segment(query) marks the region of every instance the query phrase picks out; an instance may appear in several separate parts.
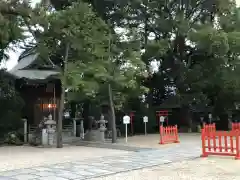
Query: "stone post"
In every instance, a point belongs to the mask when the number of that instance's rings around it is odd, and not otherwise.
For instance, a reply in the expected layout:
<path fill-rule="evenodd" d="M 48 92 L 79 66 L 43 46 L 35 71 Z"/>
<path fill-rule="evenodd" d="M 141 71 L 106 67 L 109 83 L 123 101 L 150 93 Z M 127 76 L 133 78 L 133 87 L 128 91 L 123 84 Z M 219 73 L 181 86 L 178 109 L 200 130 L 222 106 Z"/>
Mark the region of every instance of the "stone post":
<path fill-rule="evenodd" d="M 42 129 L 42 136 L 41 141 L 43 146 L 47 146 L 48 144 L 48 134 L 47 129 L 43 128 L 45 129 Z"/>
<path fill-rule="evenodd" d="M 78 119 L 74 118 L 73 119 L 73 136 L 76 137 L 76 120 Z"/>
<path fill-rule="evenodd" d="M 84 120 L 82 118 L 80 121 L 80 138 L 83 139 L 84 139 L 84 132 L 85 134 L 84 129 Z"/>
<path fill-rule="evenodd" d="M 27 119 L 25 118 L 23 119 L 22 119 L 24 123 L 24 143 L 27 143 L 28 139 L 28 135 L 27 124 Z"/>
<path fill-rule="evenodd" d="M 49 128 L 48 131 L 48 145 L 52 146 L 53 144 L 54 146 L 54 140 L 55 130 L 53 128 Z"/>

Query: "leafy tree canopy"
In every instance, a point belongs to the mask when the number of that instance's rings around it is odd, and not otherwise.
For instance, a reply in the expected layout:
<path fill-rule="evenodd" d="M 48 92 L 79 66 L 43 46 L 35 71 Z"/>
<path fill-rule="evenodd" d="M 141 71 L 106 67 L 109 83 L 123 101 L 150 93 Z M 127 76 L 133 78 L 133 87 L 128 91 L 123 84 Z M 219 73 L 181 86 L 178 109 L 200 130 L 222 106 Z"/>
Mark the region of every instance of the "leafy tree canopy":
<path fill-rule="evenodd" d="M 8 59 L 7 53 L 6 55 L 7 50 L 12 49 L 12 46 L 25 39 L 24 30 L 23 28 L 24 24 L 24 19 L 28 17 L 29 15 L 30 10 L 29 3 L 26 1 L 21 1 L 11 0 L 5 1 L 5 0 L 0 2 L 0 28 L 1 26 L 0 35 L 0 60 L 7 59 Z"/>

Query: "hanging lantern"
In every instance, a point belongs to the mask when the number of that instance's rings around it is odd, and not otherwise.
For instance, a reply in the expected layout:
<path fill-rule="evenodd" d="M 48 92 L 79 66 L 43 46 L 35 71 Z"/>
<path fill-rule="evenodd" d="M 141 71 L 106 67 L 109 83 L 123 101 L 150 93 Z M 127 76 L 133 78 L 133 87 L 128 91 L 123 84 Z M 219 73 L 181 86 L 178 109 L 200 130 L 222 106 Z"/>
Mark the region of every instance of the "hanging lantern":
<path fill-rule="evenodd" d="M 55 109 L 56 108 L 56 104 L 42 104 L 42 108 L 45 109 Z"/>

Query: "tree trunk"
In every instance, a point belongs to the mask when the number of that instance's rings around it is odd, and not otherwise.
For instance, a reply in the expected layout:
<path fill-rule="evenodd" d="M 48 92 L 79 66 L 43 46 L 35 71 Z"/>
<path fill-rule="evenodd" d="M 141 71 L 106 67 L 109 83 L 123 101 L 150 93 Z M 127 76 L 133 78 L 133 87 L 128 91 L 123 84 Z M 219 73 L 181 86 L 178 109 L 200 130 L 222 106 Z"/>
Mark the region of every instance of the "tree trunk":
<path fill-rule="evenodd" d="M 108 120 L 107 118 L 108 122 L 108 131 L 111 131 L 112 129 L 112 111 L 110 107 L 108 110 L 108 115 L 107 113 Z"/>
<path fill-rule="evenodd" d="M 90 112 L 90 104 L 89 100 L 85 100 L 83 106 L 83 114 L 82 115 L 84 119 L 84 129 L 87 130 L 89 129 L 90 125 L 88 124 L 90 124 L 89 120 Z"/>
<path fill-rule="evenodd" d="M 61 96 L 60 101 L 59 114 L 57 122 L 57 148 L 61 148 L 63 147 L 62 138 L 62 122 L 63 118 L 64 104 L 65 94 L 65 90 L 63 86 L 61 89 Z"/>
<path fill-rule="evenodd" d="M 68 55 L 69 51 L 69 46 L 71 45 L 67 44 L 66 47 L 65 55 L 63 63 L 62 76 L 63 80 L 62 78 L 61 89 L 61 95 L 59 111 L 59 116 L 57 122 L 57 148 L 61 148 L 63 147 L 62 138 L 62 126 L 63 116 L 64 108 L 65 92 L 65 75 L 67 68 Z"/>
<path fill-rule="evenodd" d="M 108 87 L 109 93 L 109 99 L 110 105 L 111 117 L 110 117 L 112 121 L 112 143 L 116 143 L 117 136 L 116 129 L 116 123 L 115 112 L 113 100 L 112 93 L 112 89 L 110 83 L 109 85 L 109 89 Z"/>

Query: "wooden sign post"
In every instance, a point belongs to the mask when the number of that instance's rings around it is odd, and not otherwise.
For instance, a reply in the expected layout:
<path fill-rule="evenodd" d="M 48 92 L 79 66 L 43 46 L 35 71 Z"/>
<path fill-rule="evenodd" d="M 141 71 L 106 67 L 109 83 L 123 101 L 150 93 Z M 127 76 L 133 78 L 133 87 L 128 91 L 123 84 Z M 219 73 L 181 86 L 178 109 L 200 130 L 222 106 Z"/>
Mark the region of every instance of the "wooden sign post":
<path fill-rule="evenodd" d="M 166 118 L 166 116 L 167 118 L 169 114 L 168 110 L 163 110 L 155 112 L 157 113 L 158 121 L 159 127 L 161 124 L 162 123 L 163 123 Z M 164 120 L 163 118 L 164 116 Z"/>
<path fill-rule="evenodd" d="M 126 115 L 123 117 L 123 124 L 125 124 L 125 140 L 127 144 L 128 132 L 128 127 L 127 127 L 129 123 L 130 125 L 130 117 Z"/>
<path fill-rule="evenodd" d="M 145 135 L 147 135 L 147 128 L 148 118 L 149 117 L 145 116 L 143 117 L 143 121 L 145 129 Z"/>

